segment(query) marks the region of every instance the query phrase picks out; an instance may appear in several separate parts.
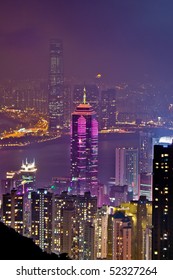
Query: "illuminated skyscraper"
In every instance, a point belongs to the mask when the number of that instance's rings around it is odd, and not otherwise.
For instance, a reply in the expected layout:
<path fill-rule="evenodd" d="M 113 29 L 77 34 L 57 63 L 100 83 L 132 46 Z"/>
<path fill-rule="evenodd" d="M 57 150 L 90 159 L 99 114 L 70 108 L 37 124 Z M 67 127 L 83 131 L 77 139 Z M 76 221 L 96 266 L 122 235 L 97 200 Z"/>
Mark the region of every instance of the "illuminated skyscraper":
<path fill-rule="evenodd" d="M 152 222 L 153 226 L 152 235 L 152 258 L 156 260 L 173 260 L 173 219 L 172 215 L 173 211 L 173 154 L 173 145 L 167 145 L 155 145 L 154 148 L 153 173 L 153 209 Z"/>
<path fill-rule="evenodd" d="M 92 195 L 96 193 L 97 182 L 98 168 L 98 123 L 96 119 L 96 114 L 91 105 L 86 102 L 86 91 L 84 87 L 84 94 L 83 103 L 77 106 L 76 110 L 72 113 L 71 134 L 71 181 L 72 193 L 79 194 L 83 194 L 87 191 L 91 191 Z"/>
<path fill-rule="evenodd" d="M 63 125 L 63 81 L 64 77 L 63 72 L 63 51 L 62 42 L 58 40 L 51 40 L 50 45 L 50 58 L 49 79 L 48 85 L 49 89 L 49 97 L 48 101 L 49 113 L 49 129 L 52 131 L 57 131 L 57 129 L 62 129 Z"/>
<path fill-rule="evenodd" d="M 28 163 L 27 158 L 25 162 L 22 162 L 22 165 L 20 170 L 21 178 L 21 187 L 23 188 L 22 192 L 28 191 L 30 190 L 34 190 L 36 186 L 36 173 L 37 169 L 35 164 L 35 160 L 32 161 L 34 162 L 29 162 Z"/>

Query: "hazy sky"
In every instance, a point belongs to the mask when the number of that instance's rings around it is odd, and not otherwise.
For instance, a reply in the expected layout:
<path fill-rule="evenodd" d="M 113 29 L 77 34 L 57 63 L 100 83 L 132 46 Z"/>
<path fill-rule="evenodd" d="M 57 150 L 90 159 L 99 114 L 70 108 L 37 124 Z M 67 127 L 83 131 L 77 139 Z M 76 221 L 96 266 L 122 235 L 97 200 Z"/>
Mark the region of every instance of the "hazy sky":
<path fill-rule="evenodd" d="M 49 39 L 56 38 L 62 39 L 64 48 L 64 69 L 66 77 L 77 75 L 83 80 L 94 77 L 99 71 L 107 79 L 112 81 L 122 79 L 140 79 L 147 75 L 160 79 L 172 79 L 173 73 L 173 0 L 0 0 L 0 78 L 13 77 L 19 78 L 28 77 L 47 77 L 49 56 Z"/>

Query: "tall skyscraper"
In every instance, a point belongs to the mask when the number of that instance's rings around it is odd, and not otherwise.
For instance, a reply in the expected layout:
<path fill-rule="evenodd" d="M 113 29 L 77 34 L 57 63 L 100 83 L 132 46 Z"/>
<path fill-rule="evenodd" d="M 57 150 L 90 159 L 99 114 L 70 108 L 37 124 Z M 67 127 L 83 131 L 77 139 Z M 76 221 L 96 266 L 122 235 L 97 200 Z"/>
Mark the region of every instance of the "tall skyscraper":
<path fill-rule="evenodd" d="M 139 195 L 138 184 L 138 149 L 132 148 L 116 148 L 115 157 L 115 184 L 118 185 L 122 186 L 127 184 L 129 188 L 133 190 L 133 197 L 134 199 L 138 199 Z"/>
<path fill-rule="evenodd" d="M 152 258 L 156 260 L 173 260 L 173 220 L 172 216 L 173 210 L 173 153 L 173 144 L 169 145 L 155 145 L 154 148 L 153 173 L 153 209 L 152 222 L 153 226 L 152 235 Z"/>
<path fill-rule="evenodd" d="M 95 194 L 97 185 L 98 165 L 98 123 L 96 119 L 96 114 L 91 105 L 86 102 L 86 91 L 84 87 L 84 92 L 83 103 L 78 105 L 76 109 L 72 114 L 71 133 L 71 181 L 72 193 L 79 194 L 83 194 L 87 191 L 91 191 L 92 194 Z"/>
<path fill-rule="evenodd" d="M 50 41 L 50 59 L 49 76 L 49 80 L 48 84 L 49 94 L 48 102 L 49 112 L 49 128 L 52 132 L 53 131 L 61 130 L 63 126 L 63 86 L 64 82 L 63 65 L 63 51 L 62 42 L 58 40 L 55 39 Z"/>

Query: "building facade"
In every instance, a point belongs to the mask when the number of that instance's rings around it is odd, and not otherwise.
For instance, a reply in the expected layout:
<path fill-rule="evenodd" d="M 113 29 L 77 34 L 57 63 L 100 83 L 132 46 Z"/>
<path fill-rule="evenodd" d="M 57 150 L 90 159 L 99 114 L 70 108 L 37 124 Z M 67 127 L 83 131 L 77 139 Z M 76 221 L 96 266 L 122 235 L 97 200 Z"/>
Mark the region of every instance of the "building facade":
<path fill-rule="evenodd" d="M 83 103 L 78 105 L 76 109 L 72 114 L 71 133 L 71 183 L 72 193 L 77 194 L 83 194 L 87 191 L 91 191 L 92 194 L 95 194 L 98 181 L 97 177 L 98 175 L 98 123 L 96 119 L 96 114 L 91 105 L 86 102 L 86 91 L 84 87 L 84 98 Z"/>
<path fill-rule="evenodd" d="M 166 144 L 168 145 L 155 145 L 154 148 L 153 173 L 153 209 L 152 222 L 153 226 L 152 235 L 152 258 L 155 260 L 173 260 L 173 221 L 172 217 L 173 209 L 173 190 L 172 186 L 173 178 L 173 145 Z"/>
<path fill-rule="evenodd" d="M 63 59 L 63 51 L 62 42 L 59 40 L 55 39 L 50 41 L 50 64 L 49 68 L 48 95 L 49 95 L 48 102 L 49 124 L 49 129 L 50 131 L 54 131 L 61 130 L 63 126 L 63 94 L 64 80 Z"/>

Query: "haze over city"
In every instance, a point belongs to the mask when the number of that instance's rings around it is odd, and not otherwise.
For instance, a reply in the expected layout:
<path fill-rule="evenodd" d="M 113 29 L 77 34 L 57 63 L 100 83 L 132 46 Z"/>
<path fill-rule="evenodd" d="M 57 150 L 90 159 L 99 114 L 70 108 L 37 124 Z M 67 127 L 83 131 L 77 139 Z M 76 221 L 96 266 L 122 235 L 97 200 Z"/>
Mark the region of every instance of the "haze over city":
<path fill-rule="evenodd" d="M 27 1 L 18 0 L 14 1 L 10 0 L 2 0 L 0 6 L 0 78 L 47 78 L 49 57 L 48 54 L 50 38 L 58 38 L 63 41 L 64 55 L 64 72 L 66 77 L 77 77 L 84 81 L 94 79 L 97 73 L 102 73 L 102 78 L 109 82 L 114 83 L 115 81 L 156 79 L 159 80 L 170 79 L 173 71 L 173 58 L 172 54 L 173 42 L 173 20 L 172 16 L 173 4 L 172 0 L 147 0 L 143 1 L 133 0 L 129 1 L 125 0 L 95 0 L 91 1 L 75 0 L 47 0 L 37 1 L 33 0 Z"/>

